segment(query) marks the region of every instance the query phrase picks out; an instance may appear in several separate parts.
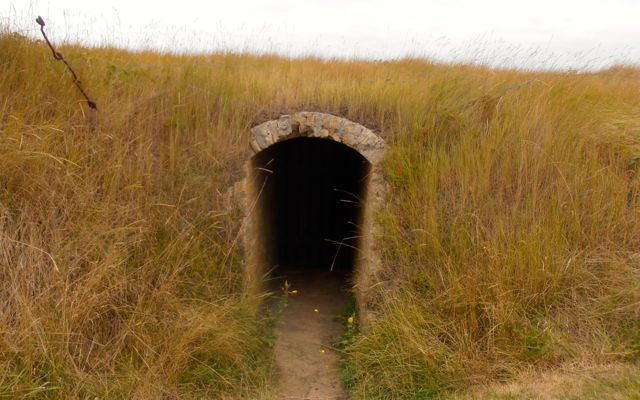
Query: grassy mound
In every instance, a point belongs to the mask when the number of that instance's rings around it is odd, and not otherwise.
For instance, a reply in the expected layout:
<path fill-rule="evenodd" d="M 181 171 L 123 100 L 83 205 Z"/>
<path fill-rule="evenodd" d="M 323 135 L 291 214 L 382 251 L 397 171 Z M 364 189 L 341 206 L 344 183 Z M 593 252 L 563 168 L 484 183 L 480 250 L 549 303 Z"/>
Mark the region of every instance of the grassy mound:
<path fill-rule="evenodd" d="M 243 256 L 238 242 L 238 211 L 225 202 L 226 192 L 241 177 L 250 126 L 281 115 L 307 109 L 333 113 L 364 124 L 382 134 L 390 145 L 385 173 L 391 189 L 386 207 L 376 217 L 384 235 L 377 239 L 385 262 L 376 298 L 377 317 L 366 332 L 354 336 L 346 349 L 346 376 L 355 398 L 426 398 L 488 382 L 507 379 L 529 368 L 546 370 L 572 362 L 602 364 L 638 361 L 640 346 L 640 71 L 630 68 L 616 68 L 594 74 L 517 72 L 435 64 L 417 60 L 377 63 L 328 61 L 228 54 L 185 56 L 68 46 L 61 49 L 100 108 L 90 111 L 62 67 L 43 44 L 11 33 L 0 37 L 0 244 L 0 397 L 93 398 L 238 398 L 264 395 L 270 366 L 264 322 L 256 312 L 261 301 L 244 293 L 242 277 Z"/>
<path fill-rule="evenodd" d="M 592 75 L 562 74 L 519 74 L 504 72 L 468 71 L 453 68 L 429 75 L 430 82 L 411 99 L 401 108 L 417 110 L 401 120 L 406 130 L 393 137 L 393 147 L 386 163 L 393 196 L 379 218 L 385 230 L 383 241 L 385 278 L 392 288 L 380 294 L 380 319 L 351 347 L 353 385 L 363 398 L 423 398 L 449 388 L 458 388 L 500 378 L 508 378 L 527 366 L 550 368 L 569 361 L 596 363 L 638 359 L 640 352 L 640 130 L 640 76 L 635 70 L 616 69 Z"/>
<path fill-rule="evenodd" d="M 234 398 L 254 391 L 266 378 L 268 355 L 261 340 L 263 324 L 255 315 L 256 300 L 243 295 L 241 260 L 236 241 L 238 210 L 228 209 L 221 193 L 233 177 L 229 158 L 238 153 L 224 128 L 212 133 L 204 115 L 196 116 L 203 101 L 188 98 L 166 70 L 118 69 L 130 55 L 104 50 L 64 49 L 100 102 L 98 115 L 90 115 L 59 63 L 53 63 L 43 46 L 11 35 L 0 38 L 1 66 L 0 219 L 0 396 L 63 398 L 218 398 L 227 394 Z M 140 55 L 140 62 L 154 59 Z"/>

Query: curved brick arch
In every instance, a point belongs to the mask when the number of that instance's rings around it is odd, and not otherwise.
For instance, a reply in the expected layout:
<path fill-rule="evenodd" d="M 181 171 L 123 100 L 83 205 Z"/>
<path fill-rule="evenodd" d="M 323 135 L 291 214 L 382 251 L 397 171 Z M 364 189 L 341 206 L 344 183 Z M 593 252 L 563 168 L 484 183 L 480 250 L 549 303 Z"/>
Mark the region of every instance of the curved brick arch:
<path fill-rule="evenodd" d="M 313 137 L 330 139 L 344 144 L 356 150 L 371 163 L 375 164 L 380 161 L 386 147 L 384 140 L 366 127 L 341 117 L 319 112 L 300 112 L 290 115 L 284 115 L 277 119 L 265 122 L 252 128 L 250 144 L 252 150 L 257 153 L 275 143 L 295 137 Z"/>
<path fill-rule="evenodd" d="M 283 115 L 277 119 L 265 122 L 252 128 L 249 143 L 252 151 L 245 165 L 245 178 L 238 192 L 241 197 L 244 213 L 240 229 L 246 256 L 245 283 L 250 291 L 259 291 L 262 284 L 262 278 L 268 270 L 264 263 L 268 250 L 265 246 L 265 235 L 270 235 L 261 226 L 260 218 L 256 208 L 263 189 L 263 173 L 266 168 L 258 168 L 254 165 L 257 155 L 274 144 L 290 139 L 302 137 L 322 138 L 340 143 L 355 150 L 370 163 L 370 168 L 365 187 L 364 197 L 365 205 L 361 221 L 361 235 L 357 258 L 353 266 L 353 289 L 362 324 L 366 326 L 371 318 L 375 318 L 375 312 L 371 307 L 375 292 L 374 288 L 379 286 L 381 262 L 378 241 L 382 236 L 382 229 L 374 220 L 375 213 L 384 207 L 386 194 L 388 190 L 382 172 L 382 163 L 387 147 L 383 139 L 366 127 L 347 119 L 320 112 L 299 112 L 289 115 Z"/>

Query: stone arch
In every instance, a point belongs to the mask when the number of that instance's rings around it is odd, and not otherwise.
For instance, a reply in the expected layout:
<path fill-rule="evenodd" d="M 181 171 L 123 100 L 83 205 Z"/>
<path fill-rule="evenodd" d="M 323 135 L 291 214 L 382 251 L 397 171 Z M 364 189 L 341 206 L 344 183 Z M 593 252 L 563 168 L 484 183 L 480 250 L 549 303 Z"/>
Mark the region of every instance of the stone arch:
<path fill-rule="evenodd" d="M 344 144 L 356 150 L 373 165 L 377 164 L 383 156 L 386 145 L 383 139 L 364 126 L 343 118 L 328 114 L 317 112 L 299 112 L 292 115 L 284 115 L 277 119 L 265 122 L 252 128 L 250 144 L 252 150 L 257 153 L 275 143 L 287 139 L 304 136 L 330 139 Z"/>
<path fill-rule="evenodd" d="M 244 215 L 241 231 L 246 258 L 245 278 L 250 292 L 260 292 L 264 276 L 268 272 L 265 263 L 267 249 L 264 248 L 264 236 L 270 233 L 261 228 L 259 212 L 256 208 L 263 186 L 259 177 L 261 168 L 257 168 L 252 162 L 258 154 L 277 143 L 296 138 L 304 137 L 331 140 L 342 144 L 354 150 L 368 162 L 370 167 L 364 185 L 363 211 L 360 220 L 360 238 L 357 255 L 353 268 L 353 292 L 362 322 L 366 323 L 372 316 L 372 311 L 369 306 L 371 286 L 377 281 L 376 277 L 380 267 L 380 258 L 376 241 L 381 236 L 373 216 L 384 204 L 385 186 L 381 171 L 381 164 L 387 147 L 384 140 L 368 128 L 344 118 L 318 112 L 299 112 L 291 115 L 283 115 L 277 119 L 265 122 L 252 128 L 249 143 L 251 151 L 245 166 L 245 178 L 242 187 Z"/>

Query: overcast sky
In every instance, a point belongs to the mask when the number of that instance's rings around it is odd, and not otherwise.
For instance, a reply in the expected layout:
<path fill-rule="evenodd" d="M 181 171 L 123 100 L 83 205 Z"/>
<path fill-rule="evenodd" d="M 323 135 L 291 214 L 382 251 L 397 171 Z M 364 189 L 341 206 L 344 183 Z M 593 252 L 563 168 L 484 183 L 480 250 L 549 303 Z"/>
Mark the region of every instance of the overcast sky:
<path fill-rule="evenodd" d="M 296 56 L 312 55 L 331 58 L 391 59 L 406 56 L 424 57 L 441 61 L 466 62 L 530 69 L 595 69 L 618 63 L 640 64 L 640 0 L 360 0 L 286 0 L 270 1 L 248 0 L 201 1 L 193 0 L 152 1 L 142 0 L 0 0 L 0 15 L 4 25 L 28 35 L 38 35 L 33 18 L 41 14 L 47 22 L 51 38 L 55 41 L 66 40 L 91 44 L 108 44 L 136 49 L 149 48 L 181 52 L 192 51 L 238 50 L 264 53 L 271 52 Z"/>

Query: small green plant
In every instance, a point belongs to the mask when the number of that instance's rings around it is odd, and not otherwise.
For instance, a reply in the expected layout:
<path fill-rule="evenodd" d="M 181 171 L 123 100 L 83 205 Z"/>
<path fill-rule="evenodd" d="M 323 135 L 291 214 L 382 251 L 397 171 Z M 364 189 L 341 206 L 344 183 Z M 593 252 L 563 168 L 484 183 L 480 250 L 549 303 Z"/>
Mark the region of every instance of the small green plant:
<path fill-rule="evenodd" d="M 276 336 L 276 328 L 282 314 L 287 307 L 289 295 L 291 294 L 290 285 L 286 279 L 279 294 L 278 292 L 272 294 L 270 299 L 274 304 L 274 306 L 270 307 L 266 310 L 266 321 L 265 328 L 261 337 L 263 343 L 270 348 L 275 344 Z"/>
<path fill-rule="evenodd" d="M 342 308 L 339 315 L 344 328 L 339 340 L 335 345 L 336 350 L 340 353 L 340 376 L 346 388 L 351 388 L 354 384 L 354 372 L 348 356 L 349 347 L 355 342 L 359 331 L 355 300 L 351 300 L 349 304 Z"/>
<path fill-rule="evenodd" d="M 548 334 L 538 327 L 536 326 L 528 326 L 530 327 L 516 328 L 515 331 L 519 339 L 522 343 L 522 347 L 523 351 L 522 356 L 525 360 L 529 361 L 542 360 L 547 354 L 549 350 L 548 345 L 550 340 Z"/>

